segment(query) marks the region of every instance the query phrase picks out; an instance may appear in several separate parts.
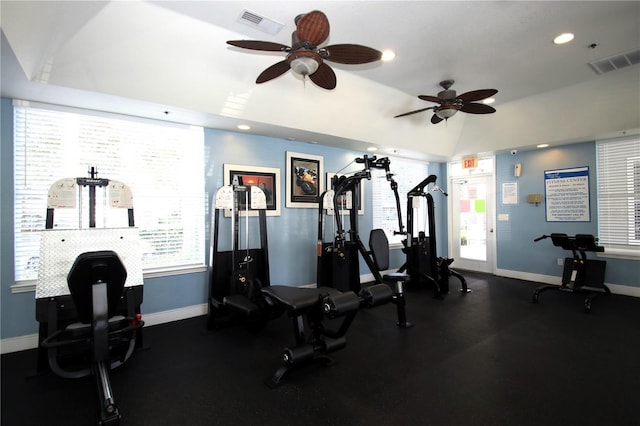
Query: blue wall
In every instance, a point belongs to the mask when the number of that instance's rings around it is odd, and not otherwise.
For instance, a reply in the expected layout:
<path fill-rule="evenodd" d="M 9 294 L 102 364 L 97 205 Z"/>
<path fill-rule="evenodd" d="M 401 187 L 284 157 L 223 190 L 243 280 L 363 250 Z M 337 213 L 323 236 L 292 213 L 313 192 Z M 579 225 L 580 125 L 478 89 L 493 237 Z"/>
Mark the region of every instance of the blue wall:
<path fill-rule="evenodd" d="M 548 239 L 534 244 L 533 239 L 540 235 L 555 232 L 597 234 L 597 199 L 595 165 L 595 144 L 591 142 L 550 149 L 521 152 L 516 155 L 499 155 L 496 159 L 496 214 L 509 214 L 509 221 L 496 221 L 497 255 L 497 269 L 559 277 L 562 271 L 556 259 L 567 255 L 564 251 L 551 245 Z M 286 209 L 284 199 L 286 151 L 292 151 L 323 156 L 325 172 L 337 172 L 363 153 L 342 149 L 210 129 L 205 129 L 205 156 L 206 196 L 208 200 L 223 183 L 223 165 L 227 163 L 278 168 L 281 172 L 281 216 L 267 218 L 272 283 L 295 286 L 314 283 L 316 274 L 317 211 L 313 209 Z M 12 294 L 13 276 L 13 110 L 10 99 L 1 99 L 0 192 L 0 272 L 1 320 L 0 339 L 36 333 L 34 292 Z M 544 170 L 589 165 L 591 196 L 591 221 L 586 223 L 545 222 L 545 204 L 537 206 L 526 203 L 526 194 L 544 192 Z M 145 279 L 145 298 L 142 308 L 146 314 L 204 304 L 208 293 L 206 272 Z M 640 261 L 607 258 L 606 283 L 640 287 Z M 448 211 L 445 197 L 434 196 L 437 228 L 438 254 L 444 257 L 448 252 L 447 241 Z M 365 184 L 365 215 L 359 218 L 360 235 L 366 246 L 371 225 L 371 184 L 368 180 Z M 518 182 L 518 205 L 503 205 L 501 197 L 502 182 Z M 438 175 L 438 184 L 446 189 L 446 163 L 430 163 L 428 173 Z M 398 268 L 405 258 L 400 249 L 391 252 L 391 268 Z M 221 239 L 230 234 L 230 219 L 223 219 L 221 226 Z M 250 218 L 251 241 L 257 241 L 257 218 Z M 522 163 L 522 175 L 518 178 L 513 177 L 513 168 L 516 162 Z M 361 274 L 370 273 L 361 258 L 360 265 Z M 359 166 L 354 165 L 343 172 L 359 170 Z M 207 226 L 211 219 L 207 212 Z"/>
<path fill-rule="evenodd" d="M 509 221 L 496 221 L 497 229 L 497 268 L 500 269 L 552 276 L 562 276 L 562 267 L 557 264 L 557 258 L 571 257 L 571 253 L 553 246 L 549 239 L 533 242 L 535 238 L 544 234 L 563 233 L 570 235 L 580 233 L 598 235 L 596 156 L 595 141 L 554 148 L 519 152 L 515 155 L 506 154 L 497 156 L 496 160 L 497 204 L 496 215 L 509 214 Z M 587 222 L 547 222 L 545 215 L 546 208 L 544 202 L 537 206 L 527 203 L 527 194 L 538 193 L 544 195 L 544 171 L 549 170 L 589 166 L 590 210 L 591 220 Z M 611 258 L 606 258 L 607 264 L 605 282 L 612 284 L 640 287 L 640 261 Z M 502 198 L 502 185 L 506 182 L 518 182 L 518 205 L 504 205 Z M 514 177 L 514 167 L 516 163 L 522 163 L 522 172 L 520 177 Z M 593 252 L 589 257 L 596 258 Z"/>
<path fill-rule="evenodd" d="M 207 201 L 223 183 L 223 165 L 226 163 L 277 168 L 281 169 L 281 217 L 267 217 L 271 280 L 272 284 L 298 286 L 316 282 L 317 209 L 300 208 L 292 209 L 285 208 L 285 163 L 287 150 L 324 157 L 324 172 L 337 172 L 363 154 L 355 151 L 245 134 L 205 129 L 205 189 Z M 2 339 L 36 333 L 34 292 L 11 294 L 11 287 L 14 283 L 13 270 L 14 259 L 13 248 L 13 111 L 11 100 L 2 99 L 0 172 L 2 172 L 0 220 L 2 235 L 0 245 L 2 256 L 0 260 L 0 279 L 2 324 L 0 335 Z M 208 292 L 206 271 L 179 275 L 145 279 L 143 314 L 166 311 L 206 303 Z M 371 182 L 365 181 L 365 216 L 359 216 L 359 231 L 364 244 L 368 246 L 368 235 L 372 225 L 371 210 Z M 230 219 L 223 218 L 220 227 L 221 250 L 230 240 Z M 398 268 L 404 261 L 401 249 L 391 251 L 391 268 Z M 250 238 L 253 247 L 258 243 L 257 218 L 250 218 Z M 446 237 L 447 222 L 441 223 L 437 234 L 442 236 L 439 244 L 446 253 Z M 430 164 L 429 172 L 437 174 L 446 169 L 446 165 Z M 366 264 L 360 259 L 360 274 L 369 274 Z M 361 170 L 361 165 L 353 164 L 342 173 Z M 210 236 L 210 215 L 208 211 L 206 215 L 207 230 L 206 235 Z M 446 217 L 446 210 L 441 210 L 441 217 Z M 209 241 L 208 237 L 205 245 L 208 253 Z M 393 159 L 390 166 L 393 172 Z"/>
<path fill-rule="evenodd" d="M 238 133 L 233 133 L 207 129 L 205 133 L 206 149 L 206 189 L 208 200 L 223 183 L 223 165 L 227 163 L 276 168 L 281 168 L 281 192 L 280 196 L 281 216 L 267 216 L 267 226 L 270 256 L 271 283 L 295 286 L 316 282 L 316 254 L 318 211 L 314 208 L 285 208 L 285 167 L 286 152 L 291 151 L 324 157 L 324 172 L 338 172 L 363 153 L 342 149 Z M 361 237 L 366 246 L 368 242 L 368 234 L 372 226 L 371 209 L 371 182 L 365 181 L 365 216 L 360 216 L 359 227 Z M 230 230 L 230 218 L 224 218 L 221 223 L 221 244 L 228 243 Z M 254 231 L 250 234 L 250 241 L 259 241 L 257 218 L 251 217 L 249 228 Z M 343 172 L 362 170 L 360 164 L 353 164 Z M 368 269 L 361 258 L 361 274 L 368 274 Z M 240 225 L 244 225 L 244 218 Z"/>

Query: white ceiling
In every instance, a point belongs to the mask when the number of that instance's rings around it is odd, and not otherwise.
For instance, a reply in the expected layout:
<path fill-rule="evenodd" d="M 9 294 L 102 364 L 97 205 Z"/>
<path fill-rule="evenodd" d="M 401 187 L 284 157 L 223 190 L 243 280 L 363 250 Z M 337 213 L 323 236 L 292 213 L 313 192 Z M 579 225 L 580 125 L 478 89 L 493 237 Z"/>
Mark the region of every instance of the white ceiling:
<path fill-rule="evenodd" d="M 0 13 L 3 36 L 1 95 L 7 97 L 91 108 L 237 131 L 234 125 L 246 121 L 256 134 L 363 150 L 370 145 L 404 156 L 444 161 L 468 154 L 530 148 L 544 142 L 553 144 L 583 141 L 640 130 L 640 66 L 636 65 L 598 76 L 587 63 L 640 48 L 640 1 L 552 1 L 286 1 L 66 2 L 1 1 Z M 284 54 L 256 52 L 232 47 L 224 42 L 233 39 L 263 40 L 290 45 L 295 15 L 317 9 L 325 12 L 332 26 L 328 44 L 354 43 L 397 52 L 395 61 L 354 66 L 329 63 L 337 75 L 338 87 L 330 92 L 289 72 L 260 86 L 254 83 L 261 71 L 284 58 Z M 394 115 L 434 105 L 418 99 L 417 94 L 436 95 L 443 79 L 454 79 L 457 93 L 486 88 L 498 89 L 494 115 L 473 115 L 460 112 L 445 123 L 430 124 L 431 111 L 400 118 Z M 237 21 L 243 9 L 284 24 L 282 31 L 272 35 Z M 569 45 L 554 46 L 552 37 L 567 30 L 577 35 Z"/>

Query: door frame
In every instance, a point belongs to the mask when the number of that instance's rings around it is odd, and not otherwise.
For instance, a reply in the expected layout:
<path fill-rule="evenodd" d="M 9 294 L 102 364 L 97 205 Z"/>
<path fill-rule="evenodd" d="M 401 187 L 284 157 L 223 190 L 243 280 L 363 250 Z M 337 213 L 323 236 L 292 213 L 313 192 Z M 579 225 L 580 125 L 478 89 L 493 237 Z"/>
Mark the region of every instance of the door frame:
<path fill-rule="evenodd" d="M 484 157 L 493 159 L 493 166 L 488 170 L 468 170 L 466 175 L 451 176 L 452 165 L 458 162 L 448 163 L 447 169 L 449 193 L 448 202 L 449 219 L 448 222 L 448 255 L 454 258 L 453 269 L 469 270 L 489 273 L 494 274 L 497 268 L 496 249 L 496 223 L 495 218 L 496 206 L 495 173 L 495 157 Z M 459 238 L 458 231 L 454 231 L 454 218 L 459 212 L 459 206 L 454 205 L 453 201 L 456 182 L 463 180 L 471 180 L 481 178 L 487 183 L 487 190 L 486 239 L 487 261 L 476 261 L 468 259 L 455 258 L 455 255 L 459 254 L 459 249 L 453 244 L 458 244 Z"/>

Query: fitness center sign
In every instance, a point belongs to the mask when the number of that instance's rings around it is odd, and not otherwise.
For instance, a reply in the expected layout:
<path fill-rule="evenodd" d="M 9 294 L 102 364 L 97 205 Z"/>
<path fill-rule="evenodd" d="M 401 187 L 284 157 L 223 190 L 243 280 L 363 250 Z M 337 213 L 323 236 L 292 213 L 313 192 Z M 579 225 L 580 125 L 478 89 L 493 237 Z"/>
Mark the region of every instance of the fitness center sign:
<path fill-rule="evenodd" d="M 545 183 L 546 211 L 546 221 L 551 222 L 590 222 L 589 181 L 589 169 L 586 165 L 585 167 L 580 167 L 545 171 L 544 175 Z"/>

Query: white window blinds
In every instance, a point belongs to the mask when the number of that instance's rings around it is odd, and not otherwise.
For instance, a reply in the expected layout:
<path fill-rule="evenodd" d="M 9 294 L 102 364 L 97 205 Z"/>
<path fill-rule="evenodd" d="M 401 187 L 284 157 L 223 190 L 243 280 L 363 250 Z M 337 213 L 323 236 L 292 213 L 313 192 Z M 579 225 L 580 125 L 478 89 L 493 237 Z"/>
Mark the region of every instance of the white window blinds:
<path fill-rule="evenodd" d="M 598 215 L 598 231 L 599 243 L 605 246 L 607 252 L 624 254 L 629 253 L 640 257 L 640 136 L 629 138 L 597 142 Z"/>
<path fill-rule="evenodd" d="M 88 177 L 88 168 L 95 165 L 99 178 L 117 180 L 129 185 L 133 193 L 135 224 L 139 229 L 143 250 L 143 267 L 148 270 L 177 269 L 204 264 L 204 132 L 202 128 L 101 114 L 95 114 L 42 107 L 25 106 L 16 104 L 14 108 L 14 171 L 15 281 L 31 280 L 37 277 L 40 232 L 45 226 L 47 191 L 53 182 L 63 178 Z M 68 213 L 61 209 L 54 211 L 54 228 L 79 228 L 78 213 Z M 96 226 L 127 226 L 126 213 L 116 223 L 102 224 Z M 96 211 L 101 209 L 101 200 L 97 199 Z"/>
<path fill-rule="evenodd" d="M 388 239 L 390 244 L 399 244 L 406 236 L 398 235 L 394 235 L 394 231 L 399 231 L 398 226 L 399 228 L 395 198 L 389 182 L 385 178 L 385 174 L 383 170 L 372 169 L 372 224 L 374 229 L 383 229 Z M 406 232 L 406 215 L 407 193 L 428 176 L 428 163 L 401 159 L 397 158 L 390 158 L 390 169 L 397 184 L 402 214 L 402 220 Z"/>

